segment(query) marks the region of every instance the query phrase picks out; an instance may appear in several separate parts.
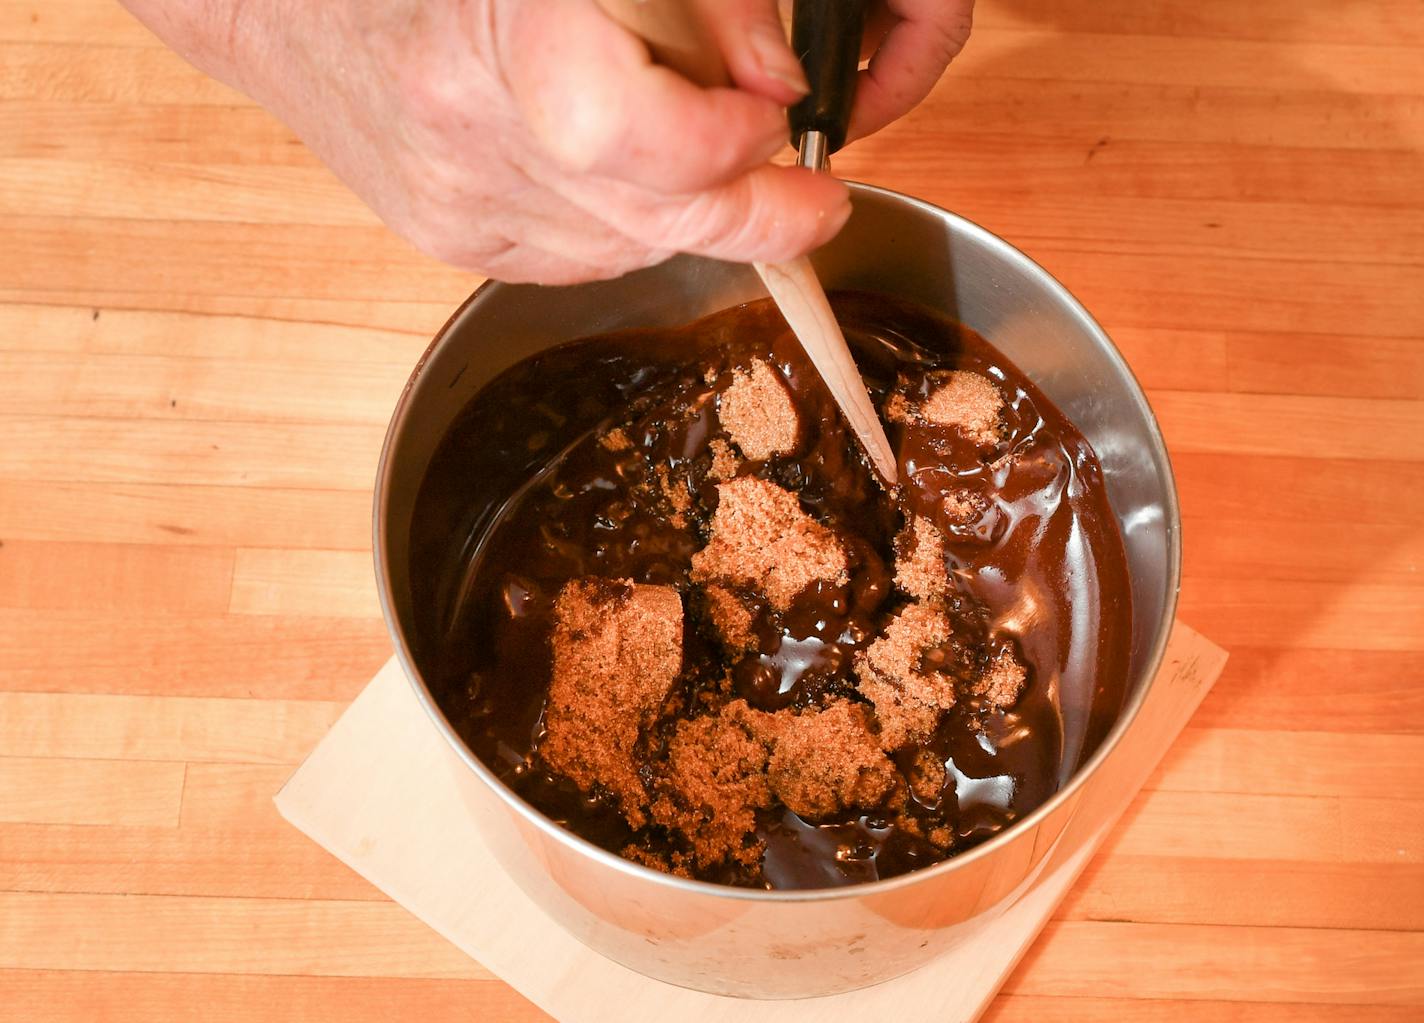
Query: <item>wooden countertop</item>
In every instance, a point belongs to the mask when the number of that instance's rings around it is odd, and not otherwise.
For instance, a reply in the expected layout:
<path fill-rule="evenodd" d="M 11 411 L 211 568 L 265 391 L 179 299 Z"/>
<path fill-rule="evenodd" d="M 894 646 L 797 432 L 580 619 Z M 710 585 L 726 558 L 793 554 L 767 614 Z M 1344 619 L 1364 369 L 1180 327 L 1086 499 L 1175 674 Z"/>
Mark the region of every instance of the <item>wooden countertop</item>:
<path fill-rule="evenodd" d="M 271 117 L 185 66 L 108 0 L 0 0 L 0 903 L 0 1020 L 535 1019 L 537 1011 L 277 818 L 270 796 L 389 652 L 369 568 L 369 493 L 384 423 L 417 353 L 476 281 L 421 257 L 386 231 Z M 992 1020 L 1417 1021 L 1424 1012 L 1424 68 L 1418 0 L 982 1 L 975 35 L 956 69 L 915 115 L 839 159 L 836 169 L 955 209 L 1022 246 L 1081 297 L 1127 354 L 1161 417 L 1179 477 L 1187 540 L 1181 616 L 1233 652 L 1226 675 L 991 1011 Z"/>

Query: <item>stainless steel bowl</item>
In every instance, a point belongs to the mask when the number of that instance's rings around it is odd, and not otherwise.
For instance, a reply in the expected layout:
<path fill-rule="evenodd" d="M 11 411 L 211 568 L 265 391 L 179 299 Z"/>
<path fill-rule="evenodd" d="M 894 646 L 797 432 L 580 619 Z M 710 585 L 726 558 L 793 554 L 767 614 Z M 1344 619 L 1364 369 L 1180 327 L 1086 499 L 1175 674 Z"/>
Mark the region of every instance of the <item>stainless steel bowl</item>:
<path fill-rule="evenodd" d="M 486 383 L 518 361 L 569 339 L 634 326 L 673 326 L 764 294 L 754 272 L 744 266 L 685 256 L 612 281 L 553 289 L 490 283 L 480 288 L 441 331 L 413 372 L 390 424 L 378 471 L 374 541 L 381 605 L 402 664 L 437 730 L 459 755 L 459 785 L 488 845 L 511 875 L 548 914 L 593 949 L 644 974 L 678 985 L 746 997 L 801 997 L 850 990 L 907 973 L 972 935 L 1031 886 L 1105 757 L 1134 718 L 1159 665 L 1174 615 L 1180 564 L 1178 508 L 1168 456 L 1148 403 L 1119 353 L 1085 309 L 1043 269 L 990 232 L 937 207 L 874 187 L 853 185 L 854 214 L 838 238 L 813 257 L 826 287 L 877 291 L 931 306 L 977 330 L 1019 365 L 1088 437 L 1101 461 L 1111 502 L 1126 544 L 1134 607 L 1129 693 L 1121 718 L 1098 750 L 1051 800 L 995 838 L 951 860 L 885 881 L 829 890 L 771 893 L 689 881 L 632 864 L 561 829 L 510 791 L 465 746 L 438 708 L 410 653 L 413 618 L 408 549 L 413 505 L 428 462 L 453 419 Z"/>

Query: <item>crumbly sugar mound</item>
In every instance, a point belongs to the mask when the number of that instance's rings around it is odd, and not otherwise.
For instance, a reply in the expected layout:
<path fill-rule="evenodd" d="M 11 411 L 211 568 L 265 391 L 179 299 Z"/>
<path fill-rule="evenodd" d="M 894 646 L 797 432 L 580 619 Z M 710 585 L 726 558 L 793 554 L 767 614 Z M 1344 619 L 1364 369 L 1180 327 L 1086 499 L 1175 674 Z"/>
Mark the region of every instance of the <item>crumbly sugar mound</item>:
<path fill-rule="evenodd" d="M 796 496 L 772 483 L 752 477 L 741 477 L 717 486 L 718 504 L 711 522 L 711 540 L 692 559 L 692 579 L 697 582 L 723 581 L 760 591 L 778 611 L 787 609 L 796 595 L 814 581 L 845 584 L 848 570 L 847 554 L 834 532 L 803 511 Z"/>
<path fill-rule="evenodd" d="M 757 638 L 753 630 L 754 616 L 736 593 L 725 587 L 710 583 L 703 589 L 708 615 L 728 651 L 739 652 L 753 649 L 757 644 Z"/>
<path fill-rule="evenodd" d="M 587 793 L 600 788 L 612 795 L 631 827 L 645 824 L 646 793 L 638 776 L 634 754 L 641 730 L 653 722 L 682 666 L 683 616 L 680 594 L 672 587 L 588 579 L 566 583 L 555 602 L 552 636 L 552 672 L 545 713 L 546 734 L 538 749 L 546 763 Z"/>
<path fill-rule="evenodd" d="M 732 449 L 729 442 L 719 437 L 714 437 L 709 442 L 709 448 L 712 454 L 712 460 L 708 472 L 708 478 L 716 482 L 725 482 L 735 477 L 741 465 L 741 461 Z"/>
<path fill-rule="evenodd" d="M 948 777 L 945 762 L 926 749 L 921 749 L 916 751 L 905 774 L 908 786 L 918 800 L 927 805 L 935 805 L 940 799 Z"/>
<path fill-rule="evenodd" d="M 680 721 L 669 743 L 665 775 L 659 784 L 661 792 L 650 808 L 655 822 L 681 833 L 689 844 L 691 861 L 699 868 L 730 861 L 753 867 L 760 859 L 763 847 L 753 839 L 756 810 L 770 806 L 772 798 L 766 768 L 776 737 L 783 727 L 782 717 L 754 710 L 740 699 L 726 704 L 718 713 Z"/>
<path fill-rule="evenodd" d="M 731 383 L 720 397 L 718 412 L 721 423 L 737 446 L 747 458 L 758 461 L 792 453 L 797 447 L 800 429 L 799 419 L 790 395 L 779 374 L 765 362 L 754 361 L 749 370 L 734 370 Z"/>
<path fill-rule="evenodd" d="M 902 591 L 920 600 L 927 601 L 942 598 L 952 590 L 947 567 L 948 552 L 944 535 L 927 519 L 915 516 L 895 538 L 895 583 Z"/>
<path fill-rule="evenodd" d="M 953 634 L 952 623 L 942 607 L 928 603 L 909 604 L 894 617 L 875 641 L 856 657 L 855 668 L 860 692 L 873 702 L 880 727 L 880 745 L 887 750 L 895 750 L 911 742 L 922 741 L 934 731 L 942 714 L 953 706 L 956 700 L 953 680 L 947 675 L 922 669 L 926 654 L 947 642 Z"/>
<path fill-rule="evenodd" d="M 985 376 L 970 371 L 955 370 L 936 373 L 932 376 L 937 385 L 924 402 L 918 414 L 929 424 L 958 429 L 964 436 L 979 447 L 989 447 L 996 443 L 1001 436 L 1004 399 L 997 387 Z"/>
<path fill-rule="evenodd" d="M 810 710 L 790 716 L 770 758 L 767 775 L 771 790 L 789 809 L 806 819 L 824 818 L 850 809 L 871 809 L 883 801 L 900 777 L 872 734 L 869 715 L 864 706 L 840 699 L 819 711 Z"/>
<path fill-rule="evenodd" d="M 625 430 L 619 426 L 603 434 L 599 439 L 600 445 L 610 452 L 624 452 L 632 449 L 633 445 Z"/>
<path fill-rule="evenodd" d="M 1016 703 L 1024 688 L 1027 680 L 1027 670 L 1013 652 L 1007 648 L 1000 651 L 991 662 L 987 671 L 973 680 L 969 688 L 974 695 L 985 699 L 989 706 L 997 710 L 1004 710 Z"/>

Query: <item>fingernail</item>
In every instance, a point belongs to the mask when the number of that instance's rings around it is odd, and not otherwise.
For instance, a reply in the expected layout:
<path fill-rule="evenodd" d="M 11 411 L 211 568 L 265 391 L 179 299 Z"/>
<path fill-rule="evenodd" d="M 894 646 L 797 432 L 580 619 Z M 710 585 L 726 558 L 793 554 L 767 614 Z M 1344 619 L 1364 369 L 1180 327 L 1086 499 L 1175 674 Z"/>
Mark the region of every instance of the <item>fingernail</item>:
<path fill-rule="evenodd" d="M 752 28 L 749 41 L 753 54 L 764 73 L 794 91 L 798 97 L 806 95 L 810 90 L 803 68 L 792 52 L 779 26 L 769 23 L 761 23 Z"/>

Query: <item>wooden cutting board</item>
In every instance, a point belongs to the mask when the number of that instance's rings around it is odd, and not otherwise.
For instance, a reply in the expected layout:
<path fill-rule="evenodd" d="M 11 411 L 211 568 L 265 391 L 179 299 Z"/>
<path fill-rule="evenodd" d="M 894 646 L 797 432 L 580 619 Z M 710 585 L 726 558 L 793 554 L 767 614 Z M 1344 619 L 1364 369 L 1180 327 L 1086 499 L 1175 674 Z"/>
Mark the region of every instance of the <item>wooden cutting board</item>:
<path fill-rule="evenodd" d="M 388 661 L 276 796 L 277 809 L 285 818 L 457 946 L 558 1019 L 574 1023 L 608 1020 L 611 1005 L 623 1022 L 677 1020 L 691 1023 L 859 1020 L 876 1008 L 895 1016 L 896 1006 L 913 1005 L 924 1019 L 970 1021 L 979 1016 L 1218 677 L 1227 653 L 1178 621 L 1158 679 L 1131 729 L 1101 768 L 1039 882 L 1003 914 L 985 924 L 981 940 L 969 942 L 912 974 L 860 991 L 822 998 L 785 1001 L 749 1001 L 691 991 L 646 978 L 591 951 L 546 917 L 503 872 L 484 845 L 458 794 L 452 769 L 459 761 L 428 719 L 395 660 Z"/>

